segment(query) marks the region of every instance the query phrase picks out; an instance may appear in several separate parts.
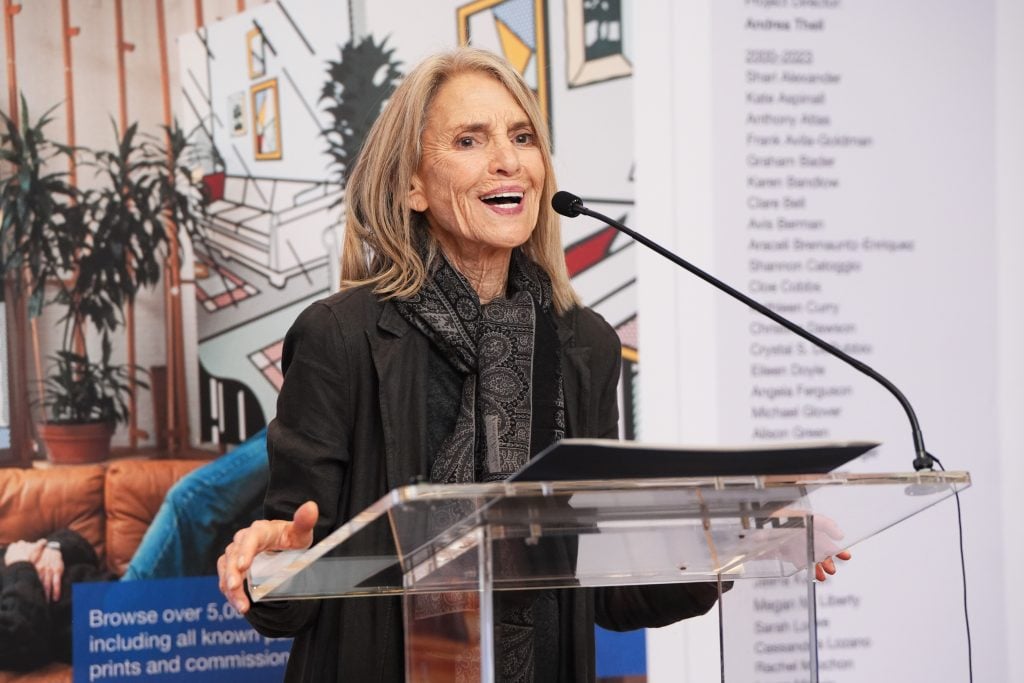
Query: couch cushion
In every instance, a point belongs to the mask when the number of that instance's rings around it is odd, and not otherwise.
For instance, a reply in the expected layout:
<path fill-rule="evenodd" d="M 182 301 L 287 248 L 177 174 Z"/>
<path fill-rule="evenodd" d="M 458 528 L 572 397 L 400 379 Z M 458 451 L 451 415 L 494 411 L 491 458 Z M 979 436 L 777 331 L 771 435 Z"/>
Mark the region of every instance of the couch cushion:
<path fill-rule="evenodd" d="M 70 665 L 59 663 L 52 663 L 33 671 L 27 672 L 0 671 L 0 683 L 72 683 L 72 669 Z"/>
<path fill-rule="evenodd" d="M 210 461 L 204 460 L 184 460 L 165 459 L 161 460 L 127 460 L 112 462 L 108 468 L 105 487 L 107 558 L 107 567 L 119 576 L 124 573 L 143 536 L 158 510 L 168 489 L 179 479 L 189 472 Z"/>
<path fill-rule="evenodd" d="M 0 469 L 0 544 L 5 545 L 16 540 L 35 540 L 61 529 L 68 528 L 82 535 L 96 550 L 100 557 L 104 557 L 104 467 L 100 465 L 69 465 L 42 469 L 24 469 L 8 468 Z"/>

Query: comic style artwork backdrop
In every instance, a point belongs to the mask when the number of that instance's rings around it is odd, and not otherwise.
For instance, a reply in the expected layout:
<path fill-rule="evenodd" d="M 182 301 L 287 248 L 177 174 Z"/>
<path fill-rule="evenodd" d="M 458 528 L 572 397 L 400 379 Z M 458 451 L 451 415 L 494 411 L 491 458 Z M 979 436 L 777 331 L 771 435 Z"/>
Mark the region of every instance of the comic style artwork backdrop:
<path fill-rule="evenodd" d="M 595 208 L 626 221 L 632 208 L 631 105 L 627 7 L 617 2 L 519 0 L 427 3 L 410 12 L 407 2 L 319 1 L 269 3 L 179 37 L 182 122 L 197 147 L 194 164 L 201 168 L 209 199 L 210 254 L 196 257 L 197 334 L 200 363 L 200 432 L 203 442 L 238 443 L 262 427 L 272 416 L 282 377 L 280 363 L 283 334 L 303 307 L 336 289 L 344 207 L 344 178 L 368 128 L 402 74 L 428 52 L 470 43 L 503 55 L 535 90 L 552 127 L 557 167 L 563 186 L 583 196 Z M 573 282 L 583 298 L 617 329 L 625 346 L 622 402 L 624 436 L 633 436 L 636 422 L 633 395 L 637 365 L 635 274 L 631 244 L 605 225 L 579 218 L 564 227 L 566 256 Z"/>

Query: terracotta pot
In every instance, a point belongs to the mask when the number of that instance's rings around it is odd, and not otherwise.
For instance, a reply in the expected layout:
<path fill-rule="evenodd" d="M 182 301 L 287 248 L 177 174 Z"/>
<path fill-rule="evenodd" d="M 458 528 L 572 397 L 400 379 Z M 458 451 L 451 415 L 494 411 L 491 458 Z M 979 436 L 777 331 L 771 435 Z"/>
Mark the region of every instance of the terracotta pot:
<path fill-rule="evenodd" d="M 49 460 L 56 464 L 81 464 L 101 462 L 110 457 L 110 445 L 115 425 L 108 422 L 93 422 L 81 424 L 62 424 L 50 423 L 37 425 L 38 432 L 47 449 Z"/>

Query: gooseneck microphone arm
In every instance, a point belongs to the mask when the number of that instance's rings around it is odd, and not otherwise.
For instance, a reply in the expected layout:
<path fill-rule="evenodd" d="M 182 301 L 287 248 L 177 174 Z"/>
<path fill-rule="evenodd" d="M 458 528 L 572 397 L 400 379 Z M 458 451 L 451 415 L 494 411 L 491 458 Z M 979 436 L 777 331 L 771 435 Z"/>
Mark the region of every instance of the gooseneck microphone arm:
<path fill-rule="evenodd" d="M 915 412 L 907 399 L 891 381 L 867 365 L 743 293 L 688 262 L 662 246 L 613 219 L 598 212 L 588 209 L 579 197 L 564 191 L 559 191 L 552 197 L 552 206 L 557 213 L 570 218 L 583 214 L 600 220 L 611 226 L 763 315 L 795 334 L 843 361 L 882 385 L 896 398 L 905 411 L 911 425 L 916 455 L 913 464 L 915 470 L 932 469 L 936 460 L 925 450 L 923 436 Z"/>

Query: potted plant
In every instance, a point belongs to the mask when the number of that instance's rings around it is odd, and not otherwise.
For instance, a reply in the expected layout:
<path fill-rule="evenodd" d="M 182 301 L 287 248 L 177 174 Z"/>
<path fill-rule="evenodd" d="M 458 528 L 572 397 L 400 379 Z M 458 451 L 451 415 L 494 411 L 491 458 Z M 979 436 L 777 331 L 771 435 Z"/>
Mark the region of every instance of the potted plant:
<path fill-rule="evenodd" d="M 37 430 L 53 461 L 80 462 L 107 458 L 115 425 L 128 419 L 132 385 L 147 387 L 134 376 L 138 369 L 112 362 L 112 337 L 124 323 L 124 310 L 141 288 L 158 283 L 168 240 L 168 223 L 202 244 L 205 236 L 201 219 L 205 210 L 201 194 L 180 160 L 189 146 L 179 128 L 167 129 L 167 148 L 140 134 L 136 123 L 119 135 L 115 125 L 116 148 L 106 151 L 73 150 L 45 138 L 50 111 L 32 124 L 23 100 L 21 127 L 5 116 L 6 131 L 0 156 L 13 171 L 0 182 L 0 265 L 10 293 L 26 304 L 31 317 L 39 316 L 44 305 L 64 306 L 61 338 L 36 404 L 45 410 Z M 98 187 L 83 193 L 69 184 L 65 172 L 45 170 L 76 152 L 85 153 L 99 180 Z M 81 448 L 67 445 L 82 437 L 87 443 Z M 97 359 L 88 349 L 97 344 L 102 351 Z M 47 285 L 56 295 L 46 300 Z"/>
<path fill-rule="evenodd" d="M 160 252 L 168 240 L 163 215 L 162 175 L 165 162 L 160 149 L 151 141 L 139 135 L 137 124 L 130 125 L 121 136 L 115 127 L 116 148 L 93 152 L 87 164 L 95 169 L 101 184 L 80 196 L 85 229 L 82 242 L 74 247 L 75 274 L 71 281 L 59 287 L 53 301 L 66 307 L 61 344 L 46 378 L 42 404 L 49 417 L 37 428 L 52 460 L 59 462 L 85 462 L 105 459 L 110 453 L 110 441 L 116 424 L 127 422 L 133 386 L 147 388 L 147 384 L 137 378 L 138 368 L 111 362 L 111 336 L 124 325 L 124 306 L 134 300 L 140 288 L 157 284 L 161 270 Z M 99 336 L 101 354 L 98 362 L 90 357 L 84 333 L 89 329 Z"/>
<path fill-rule="evenodd" d="M 45 443 L 51 460 L 56 463 L 73 464 L 101 461 L 109 456 L 111 440 L 116 423 L 127 421 L 128 411 L 126 399 L 130 394 L 127 366 L 110 363 L 111 345 L 108 337 L 104 336 L 102 342 L 102 354 L 100 362 L 92 362 L 88 356 L 64 349 L 57 352 L 50 374 L 45 378 L 45 393 L 42 403 L 50 415 L 50 419 L 36 426 L 41 438 Z M 144 383 L 136 380 L 137 385 L 145 387 Z"/>

